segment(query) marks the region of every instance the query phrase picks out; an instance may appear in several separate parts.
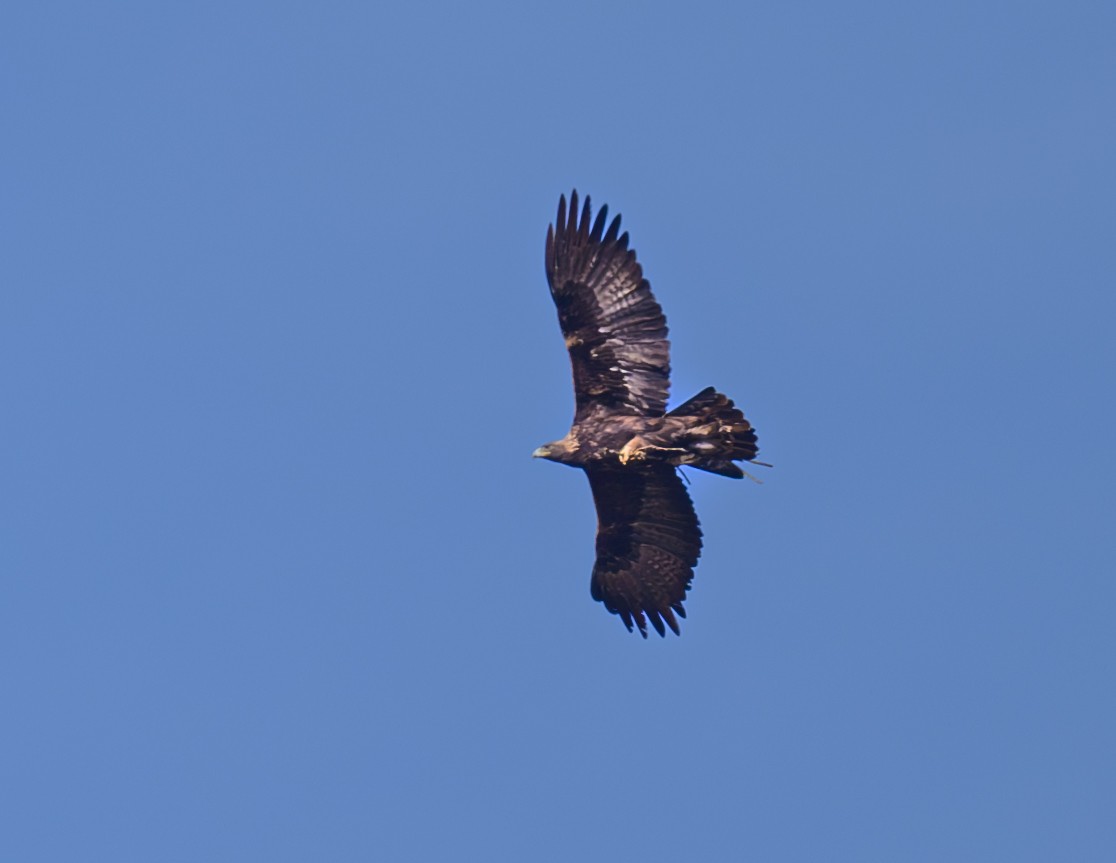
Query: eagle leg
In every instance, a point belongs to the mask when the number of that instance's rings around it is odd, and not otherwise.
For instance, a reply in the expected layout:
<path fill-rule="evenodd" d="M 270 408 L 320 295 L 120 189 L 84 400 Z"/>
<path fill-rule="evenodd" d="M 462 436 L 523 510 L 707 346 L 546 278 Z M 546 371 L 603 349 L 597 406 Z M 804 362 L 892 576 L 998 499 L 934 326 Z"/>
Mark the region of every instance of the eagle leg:
<path fill-rule="evenodd" d="M 629 461 L 642 459 L 645 457 L 643 452 L 644 446 L 644 440 L 640 437 L 636 436 L 629 440 L 619 452 L 619 460 L 622 465 L 627 465 Z"/>
<path fill-rule="evenodd" d="M 673 447 L 663 447 L 647 443 L 642 437 L 637 436 L 628 441 L 618 454 L 621 465 L 626 465 L 631 461 L 646 460 L 649 454 L 654 453 L 671 454 L 688 452 L 685 448 Z"/>

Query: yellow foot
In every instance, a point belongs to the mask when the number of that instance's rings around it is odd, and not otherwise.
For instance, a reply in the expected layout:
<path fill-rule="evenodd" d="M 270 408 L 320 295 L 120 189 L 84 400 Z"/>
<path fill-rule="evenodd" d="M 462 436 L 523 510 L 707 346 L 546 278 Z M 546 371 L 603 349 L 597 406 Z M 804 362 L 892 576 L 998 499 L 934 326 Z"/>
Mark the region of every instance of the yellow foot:
<path fill-rule="evenodd" d="M 641 459 L 645 456 L 640 449 L 640 438 L 633 438 L 623 447 L 619 453 L 619 460 L 622 465 L 627 465 L 629 461 Z"/>

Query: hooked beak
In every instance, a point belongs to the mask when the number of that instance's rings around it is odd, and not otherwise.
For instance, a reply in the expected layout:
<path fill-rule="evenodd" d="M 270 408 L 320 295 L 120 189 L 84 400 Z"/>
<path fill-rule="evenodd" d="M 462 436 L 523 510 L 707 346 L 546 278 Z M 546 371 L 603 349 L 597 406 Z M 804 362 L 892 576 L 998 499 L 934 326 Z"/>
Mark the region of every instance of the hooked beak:
<path fill-rule="evenodd" d="M 550 455 L 550 451 L 548 447 L 544 445 L 537 448 L 532 454 L 532 458 L 545 458 Z"/>

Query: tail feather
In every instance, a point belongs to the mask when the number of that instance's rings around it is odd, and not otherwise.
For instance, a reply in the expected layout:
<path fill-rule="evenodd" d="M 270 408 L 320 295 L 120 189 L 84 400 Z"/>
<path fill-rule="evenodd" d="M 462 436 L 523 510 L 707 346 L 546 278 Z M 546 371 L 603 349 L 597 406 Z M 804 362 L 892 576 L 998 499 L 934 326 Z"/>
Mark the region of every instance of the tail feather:
<path fill-rule="evenodd" d="M 688 452 L 678 460 L 680 464 L 685 464 L 717 474 L 734 478 L 743 478 L 746 473 L 733 461 L 752 461 L 758 453 L 757 437 L 750 423 L 728 397 L 709 386 L 670 412 L 666 416 L 685 420 L 686 423 L 676 443 Z"/>

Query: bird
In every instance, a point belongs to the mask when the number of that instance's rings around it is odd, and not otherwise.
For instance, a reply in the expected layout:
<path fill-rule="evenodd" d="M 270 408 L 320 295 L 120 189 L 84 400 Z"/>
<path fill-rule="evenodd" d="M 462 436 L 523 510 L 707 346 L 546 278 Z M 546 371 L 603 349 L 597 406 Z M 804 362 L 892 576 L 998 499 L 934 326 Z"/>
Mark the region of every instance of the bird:
<path fill-rule="evenodd" d="M 678 619 L 687 617 L 683 604 L 702 550 L 702 529 L 678 468 L 688 466 L 734 479 L 746 476 L 737 461 L 753 462 L 758 452 L 756 431 L 731 399 L 709 386 L 672 410 L 666 410 L 670 381 L 670 346 L 665 316 L 621 227 L 619 214 L 608 224 L 608 206 L 601 206 L 594 220 L 588 194 L 579 213 L 577 189 L 567 202 L 561 194 L 555 223 L 548 227 L 545 250 L 546 275 L 571 363 L 575 395 L 575 416 L 569 432 L 559 440 L 537 447 L 532 456 L 579 468 L 587 474 L 597 514 L 596 555 L 591 577 L 591 596 L 620 618 L 628 630 L 648 638 L 648 622 L 663 638 L 667 629 L 680 636 Z"/>

